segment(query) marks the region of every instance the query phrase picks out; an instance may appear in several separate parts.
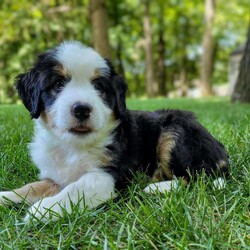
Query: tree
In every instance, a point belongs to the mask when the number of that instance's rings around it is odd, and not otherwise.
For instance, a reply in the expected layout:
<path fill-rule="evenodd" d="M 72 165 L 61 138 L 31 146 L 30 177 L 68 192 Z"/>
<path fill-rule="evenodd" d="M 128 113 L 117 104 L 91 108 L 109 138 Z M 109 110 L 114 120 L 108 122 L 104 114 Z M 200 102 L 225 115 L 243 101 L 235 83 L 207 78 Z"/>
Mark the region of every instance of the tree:
<path fill-rule="evenodd" d="M 215 1 L 217 0 L 206 0 L 205 5 L 205 31 L 203 37 L 203 44 L 202 42 L 203 51 L 201 63 L 201 88 L 202 94 L 203 96 L 207 96 L 212 94 L 212 87 L 211 80 L 213 65 L 213 48 L 214 48 L 212 32 L 213 24 L 215 16 Z"/>
<path fill-rule="evenodd" d="M 158 91 L 158 87 L 156 82 L 155 79 L 154 72 L 153 51 L 152 30 L 150 18 L 150 0 L 144 0 L 144 11 L 143 20 L 144 40 L 145 59 L 146 71 L 146 92 L 148 97 L 152 97 L 156 95 Z"/>
<path fill-rule="evenodd" d="M 157 65 L 157 81 L 159 88 L 159 94 L 163 96 L 165 96 L 167 93 L 166 82 L 166 69 L 165 65 L 166 55 L 165 51 L 166 49 L 166 44 L 164 36 L 164 29 L 165 31 L 164 22 L 164 8 L 162 8 L 162 4 L 158 6 L 159 10 L 159 19 L 158 17 L 159 22 L 158 39 L 157 50 L 158 54 Z"/>
<path fill-rule="evenodd" d="M 123 45 L 124 29 L 123 30 L 124 24 L 125 23 L 121 22 L 121 16 L 124 16 L 128 13 L 125 13 L 121 6 L 122 4 L 120 0 L 113 0 L 107 2 L 107 7 L 109 19 L 110 31 L 113 35 L 113 40 L 114 40 L 113 44 L 111 39 L 111 41 L 112 47 L 114 51 L 113 56 L 115 59 L 113 63 L 116 68 L 118 74 L 122 75 L 125 79 L 124 57 L 124 43 Z M 126 5 L 126 9 L 127 11 L 127 7 Z"/>
<path fill-rule="evenodd" d="M 246 45 L 243 57 L 242 57 L 239 70 L 239 74 L 237 80 L 231 99 L 233 102 L 236 101 L 245 102 L 249 103 L 250 101 L 250 76 L 249 72 L 250 66 L 250 23 L 249 25 L 247 39 Z"/>
<path fill-rule="evenodd" d="M 89 9 L 91 0 L 43 0 L 37 1 L 21 0 L 0 0 L 0 103 L 8 103 L 17 101 L 17 96 L 13 86 L 13 82 L 16 75 L 27 70 L 32 64 L 36 55 L 58 44 L 64 40 L 78 40 L 89 46 L 94 46 L 94 33 L 98 29 L 91 29 L 91 21 Z M 187 87 L 196 87 L 201 72 L 200 57 L 201 38 L 204 32 L 204 26 L 200 24 L 204 14 L 204 1 L 196 0 L 189 1 L 163 0 L 152 1 L 148 0 L 150 4 L 148 12 L 150 16 L 151 40 L 151 58 L 153 62 L 151 68 L 153 72 L 153 81 L 159 89 L 159 94 L 163 95 L 166 90 L 172 92 L 178 88 L 174 94 L 180 95 L 180 86 Z M 103 23 L 98 28 L 99 40 L 104 49 L 112 47 L 112 61 L 117 71 L 125 76 L 130 90 L 129 95 L 137 96 L 145 95 L 146 90 L 145 85 L 146 81 L 145 66 L 144 31 L 142 23 L 142 19 L 145 8 L 144 0 L 137 1 L 127 0 L 122 1 L 118 0 L 106 1 L 102 0 L 101 8 L 108 12 L 108 28 L 101 28 Z M 227 82 L 227 69 L 230 52 L 238 45 L 245 41 L 249 17 L 249 0 L 241 0 L 241 4 L 229 0 L 226 5 L 223 1 L 216 1 L 216 18 L 213 24 L 213 34 L 214 68 L 211 81 L 219 84 Z M 100 3 L 100 0 L 92 0 L 95 5 Z M 106 35 L 102 35 L 99 31 L 105 31 Z M 23 28 L 17 28 L 21 23 Z M 107 40 L 109 45 L 105 45 Z"/>
<path fill-rule="evenodd" d="M 43 51 L 56 45 L 65 40 L 80 40 L 89 45 L 90 30 L 85 28 L 90 26 L 87 19 L 87 0 L 75 1 L 66 0 L 64 1 L 52 1 L 48 0 L 34 1 L 23 0 L 21 4 L 18 0 L 8 1 L 0 1 L 0 72 L 0 103 L 6 103 L 15 102 L 17 98 L 13 83 L 16 75 L 27 70 L 31 66 L 34 61 L 35 57 Z M 21 22 L 23 28 L 17 28 Z"/>
<path fill-rule="evenodd" d="M 98 53 L 99 52 L 103 57 L 109 58 L 112 58 L 112 52 L 109 40 L 108 29 L 108 16 L 106 7 L 105 2 L 105 0 L 90 0 L 89 5 L 90 3 L 90 16 L 92 25 L 93 39 L 93 43 L 94 47 Z"/>

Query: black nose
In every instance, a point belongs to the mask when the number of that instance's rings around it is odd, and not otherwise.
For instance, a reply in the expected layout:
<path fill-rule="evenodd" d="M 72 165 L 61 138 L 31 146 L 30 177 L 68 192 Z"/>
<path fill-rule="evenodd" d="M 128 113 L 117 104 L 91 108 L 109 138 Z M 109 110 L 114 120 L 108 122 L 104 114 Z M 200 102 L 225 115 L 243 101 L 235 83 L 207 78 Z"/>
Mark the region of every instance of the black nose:
<path fill-rule="evenodd" d="M 80 103 L 78 102 L 76 103 L 72 106 L 72 107 L 71 111 L 74 117 L 75 117 L 81 121 L 83 121 L 87 119 L 87 117 L 88 119 L 92 110 L 92 107 L 88 104 L 84 103 Z"/>

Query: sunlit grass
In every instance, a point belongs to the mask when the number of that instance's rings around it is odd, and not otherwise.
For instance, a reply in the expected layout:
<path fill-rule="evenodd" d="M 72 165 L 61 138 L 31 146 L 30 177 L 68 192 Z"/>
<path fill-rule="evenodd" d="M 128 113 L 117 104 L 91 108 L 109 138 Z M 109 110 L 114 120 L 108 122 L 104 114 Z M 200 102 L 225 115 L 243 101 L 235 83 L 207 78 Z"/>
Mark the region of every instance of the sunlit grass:
<path fill-rule="evenodd" d="M 170 100 L 166 99 L 144 100 L 128 100 L 128 107 L 132 109 L 145 109 L 150 110 L 168 108 L 187 109 L 195 112 L 198 118 L 208 129 L 216 137 L 224 143 L 230 155 L 230 159 L 232 175 L 225 190 L 213 190 L 210 180 L 206 180 L 203 176 L 186 188 L 182 187 L 175 192 L 151 196 L 141 192 L 148 180 L 141 175 L 136 177 L 127 194 L 120 198 L 92 211 L 79 211 L 76 206 L 72 215 L 67 215 L 57 222 L 43 224 L 39 223 L 23 224 L 22 219 L 28 207 L 24 205 L 18 205 L 0 208 L 0 246 L 4 249 L 170 249 L 246 249 L 250 244 L 250 220 L 249 205 L 250 183 L 249 179 L 250 159 L 250 106 L 237 104 L 233 105 L 229 103 L 227 99 L 216 99 L 199 100 L 184 99 Z M 37 171 L 31 162 L 27 149 L 27 143 L 31 140 L 33 128 L 28 112 L 20 105 L 6 105 L 0 107 L 0 188 L 5 190 L 14 188 L 36 179 Z"/>

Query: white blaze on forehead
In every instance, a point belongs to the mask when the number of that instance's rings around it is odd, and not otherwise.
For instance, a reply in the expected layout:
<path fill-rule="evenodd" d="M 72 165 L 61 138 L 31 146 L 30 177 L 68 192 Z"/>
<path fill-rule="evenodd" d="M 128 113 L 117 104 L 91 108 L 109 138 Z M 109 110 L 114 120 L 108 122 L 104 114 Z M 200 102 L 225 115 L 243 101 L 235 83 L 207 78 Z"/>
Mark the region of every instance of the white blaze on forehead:
<path fill-rule="evenodd" d="M 94 74 L 97 69 L 101 70 L 105 75 L 105 72 L 109 71 L 109 68 L 105 61 L 96 51 L 91 48 L 85 46 L 79 42 L 71 41 L 69 42 L 64 42 L 57 48 L 56 59 L 63 64 L 72 76 L 74 78 L 79 79 L 90 79 Z"/>

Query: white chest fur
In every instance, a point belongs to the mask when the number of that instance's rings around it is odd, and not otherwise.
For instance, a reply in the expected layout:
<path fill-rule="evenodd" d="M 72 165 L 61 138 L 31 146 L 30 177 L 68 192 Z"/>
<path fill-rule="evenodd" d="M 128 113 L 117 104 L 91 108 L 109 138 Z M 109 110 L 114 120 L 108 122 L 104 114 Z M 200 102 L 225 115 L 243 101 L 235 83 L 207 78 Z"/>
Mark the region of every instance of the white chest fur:
<path fill-rule="evenodd" d="M 30 145 L 30 150 L 31 156 L 34 162 L 40 171 L 40 179 L 48 178 L 52 179 L 57 183 L 64 187 L 69 184 L 78 180 L 85 172 L 95 171 L 109 161 L 109 156 L 105 150 L 105 146 L 112 140 L 109 136 L 104 140 L 99 140 L 94 143 L 90 146 L 85 146 L 75 145 L 71 143 L 65 143 L 50 133 L 45 129 L 39 128 L 36 132 L 33 142 Z"/>

